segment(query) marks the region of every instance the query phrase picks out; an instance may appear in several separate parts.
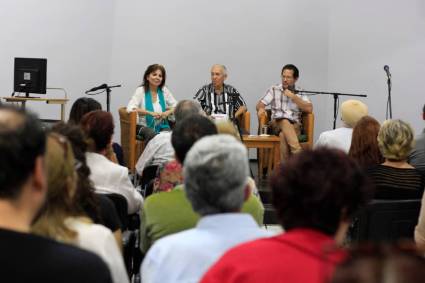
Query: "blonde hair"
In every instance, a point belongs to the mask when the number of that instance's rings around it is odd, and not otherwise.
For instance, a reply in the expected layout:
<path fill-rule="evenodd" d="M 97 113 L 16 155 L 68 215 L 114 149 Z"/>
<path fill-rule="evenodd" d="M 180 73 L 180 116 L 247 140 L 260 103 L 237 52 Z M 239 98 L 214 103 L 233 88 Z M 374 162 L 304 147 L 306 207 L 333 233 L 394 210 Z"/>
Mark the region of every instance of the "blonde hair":
<path fill-rule="evenodd" d="M 386 120 L 382 125 L 379 132 L 377 137 L 378 143 L 379 148 L 382 154 L 386 159 L 401 160 L 405 160 L 408 156 L 414 145 L 414 132 L 409 124 L 401 120 L 397 119 L 398 120 Z"/>
<path fill-rule="evenodd" d="M 72 194 L 76 189 L 77 174 L 74 168 L 75 160 L 71 145 L 65 137 L 54 133 L 50 133 L 47 139 L 46 161 L 48 189 L 46 201 L 45 205 L 40 213 L 39 217 L 32 226 L 32 231 L 36 234 L 55 239 L 62 242 L 71 243 L 75 243 L 77 236 L 77 232 L 69 228 L 65 224 L 66 217 L 76 216 Z"/>
<path fill-rule="evenodd" d="M 345 123 L 346 124 L 351 127 L 354 127 L 355 125 L 360 119 L 368 114 L 368 107 L 362 102 L 358 100 L 346 100 L 348 101 L 344 101 L 341 105 L 341 118 Z"/>
<path fill-rule="evenodd" d="M 218 134 L 226 134 L 230 135 L 234 137 L 238 140 L 240 141 L 240 137 L 238 132 L 235 126 L 232 122 L 226 121 L 221 121 L 216 123 L 217 130 Z"/>

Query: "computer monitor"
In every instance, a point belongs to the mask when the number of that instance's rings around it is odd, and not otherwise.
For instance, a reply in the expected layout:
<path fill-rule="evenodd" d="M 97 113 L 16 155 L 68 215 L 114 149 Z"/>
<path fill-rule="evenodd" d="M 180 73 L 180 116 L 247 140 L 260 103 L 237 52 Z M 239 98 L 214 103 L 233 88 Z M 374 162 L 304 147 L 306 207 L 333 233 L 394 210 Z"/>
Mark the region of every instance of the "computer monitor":
<path fill-rule="evenodd" d="M 15 58 L 14 67 L 14 92 L 22 92 L 26 93 L 27 98 L 29 95 L 29 93 L 44 94 L 46 93 L 46 81 L 47 63 L 47 59 L 37 58 Z"/>

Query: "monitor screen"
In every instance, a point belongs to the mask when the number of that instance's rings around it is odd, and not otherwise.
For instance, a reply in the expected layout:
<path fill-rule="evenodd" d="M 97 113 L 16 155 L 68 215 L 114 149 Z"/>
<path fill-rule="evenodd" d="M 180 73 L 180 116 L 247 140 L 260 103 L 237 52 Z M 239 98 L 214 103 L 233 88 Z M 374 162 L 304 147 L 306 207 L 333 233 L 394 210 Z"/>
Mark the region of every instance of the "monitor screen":
<path fill-rule="evenodd" d="M 20 92 L 42 94 L 46 94 L 46 81 L 47 63 L 47 59 L 33 58 L 15 58 L 14 67 L 14 92 Z"/>

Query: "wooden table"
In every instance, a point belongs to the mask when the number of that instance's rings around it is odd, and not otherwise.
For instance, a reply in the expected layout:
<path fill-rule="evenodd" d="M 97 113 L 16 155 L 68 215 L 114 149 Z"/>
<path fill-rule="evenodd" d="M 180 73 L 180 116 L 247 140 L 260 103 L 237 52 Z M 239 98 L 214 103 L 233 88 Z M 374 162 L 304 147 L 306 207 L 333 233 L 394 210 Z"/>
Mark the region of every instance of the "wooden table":
<path fill-rule="evenodd" d="M 24 108 L 26 107 L 26 102 L 29 101 L 33 101 L 46 102 L 46 104 L 59 104 L 61 107 L 61 120 L 64 121 L 65 119 L 65 105 L 68 100 L 69 99 L 53 98 L 34 98 L 28 97 L 30 98 L 24 97 L 20 97 L 14 96 L 16 97 L 1 97 L 7 102 L 21 103 L 21 107 Z"/>
<path fill-rule="evenodd" d="M 258 178 L 260 179 L 262 176 L 262 171 L 264 159 L 266 159 L 262 157 L 267 156 L 268 168 L 267 175 L 270 176 L 272 172 L 272 168 L 274 168 L 280 164 L 280 137 L 272 135 L 268 136 L 248 135 L 243 135 L 242 138 L 245 145 L 248 149 L 251 148 L 263 149 L 265 150 L 264 154 L 259 154 L 263 156 L 258 156 Z"/>

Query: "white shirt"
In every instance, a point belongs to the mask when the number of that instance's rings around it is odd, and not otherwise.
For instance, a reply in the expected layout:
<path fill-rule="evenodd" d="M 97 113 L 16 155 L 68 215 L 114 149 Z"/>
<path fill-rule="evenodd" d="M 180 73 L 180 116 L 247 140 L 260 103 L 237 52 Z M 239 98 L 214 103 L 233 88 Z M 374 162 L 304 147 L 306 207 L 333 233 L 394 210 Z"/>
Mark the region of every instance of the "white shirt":
<path fill-rule="evenodd" d="M 151 247 L 146 256 L 141 267 L 142 283 L 162 282 L 183 282 L 187 283 L 194 282 L 198 282 L 211 265 L 229 249 L 240 243 L 271 235 L 266 231 L 261 229 L 254 220 L 251 215 L 243 213 L 223 213 L 202 217 L 195 228 L 191 229 L 167 236 L 159 240 Z"/>
<path fill-rule="evenodd" d="M 129 112 L 133 111 L 138 108 L 143 109 L 145 109 L 145 94 L 144 87 L 142 86 L 137 88 L 134 94 L 129 102 L 127 106 L 127 112 Z M 164 86 L 162 90 L 164 95 L 165 104 L 167 109 L 171 107 L 175 107 L 177 103 L 177 102 L 170 91 Z M 155 113 L 156 112 L 162 112 L 162 108 L 160 107 L 159 98 L 158 98 L 157 102 L 153 104 Z M 145 116 L 138 116 L 138 124 L 141 125 L 146 126 L 146 120 Z"/>
<path fill-rule="evenodd" d="M 342 127 L 334 130 L 326 131 L 321 133 L 315 145 L 315 147 L 322 146 L 339 149 L 344 151 L 344 152 L 348 153 L 351 145 L 352 134 L 353 130 L 354 129 L 346 127 Z"/>
<path fill-rule="evenodd" d="M 120 252 L 116 241 L 111 231 L 104 226 L 87 222 L 79 218 L 70 217 L 65 220 L 65 225 L 78 233 L 77 246 L 81 248 L 92 252 L 98 255 L 107 265 L 110 271 L 114 283 L 125 283 L 129 282 L 127 273 L 121 252 Z"/>
<path fill-rule="evenodd" d="M 127 168 L 114 163 L 109 160 L 104 156 L 100 154 L 91 152 L 86 152 L 87 164 L 91 172 L 90 179 L 94 184 L 96 193 L 108 194 L 113 193 L 122 195 L 126 198 L 128 205 L 128 213 L 131 214 L 136 213 L 140 208 L 144 199 L 134 187 L 129 178 Z"/>
<path fill-rule="evenodd" d="M 136 164 L 136 170 L 141 176 L 144 169 L 145 168 L 152 165 L 160 165 L 164 163 L 168 162 L 174 159 L 174 150 L 171 143 L 171 139 L 172 131 L 162 131 L 149 141 L 142 154 L 138 160 Z"/>

